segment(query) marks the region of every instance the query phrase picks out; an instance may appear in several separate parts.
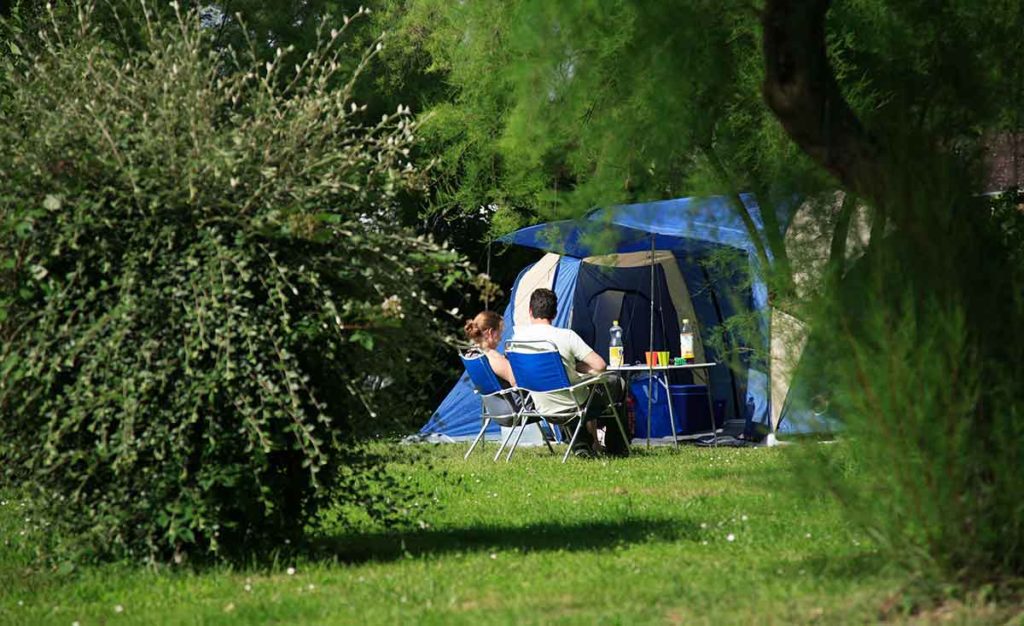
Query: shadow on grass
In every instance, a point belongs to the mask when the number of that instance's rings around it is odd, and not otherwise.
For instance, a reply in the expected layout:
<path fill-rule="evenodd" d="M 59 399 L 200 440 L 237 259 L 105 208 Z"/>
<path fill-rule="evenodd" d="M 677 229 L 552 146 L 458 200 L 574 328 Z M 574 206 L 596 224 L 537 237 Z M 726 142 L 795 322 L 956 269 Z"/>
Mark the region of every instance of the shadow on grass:
<path fill-rule="evenodd" d="M 535 551 L 581 551 L 611 549 L 619 545 L 696 540 L 700 531 L 695 523 L 673 519 L 626 519 L 606 522 L 564 523 L 550 522 L 508 527 L 486 526 L 422 530 L 405 532 L 339 535 L 318 540 L 314 545 L 314 552 L 321 558 L 353 563 L 369 561 L 389 561 L 407 557 L 462 552 L 476 552 L 502 550 Z"/>

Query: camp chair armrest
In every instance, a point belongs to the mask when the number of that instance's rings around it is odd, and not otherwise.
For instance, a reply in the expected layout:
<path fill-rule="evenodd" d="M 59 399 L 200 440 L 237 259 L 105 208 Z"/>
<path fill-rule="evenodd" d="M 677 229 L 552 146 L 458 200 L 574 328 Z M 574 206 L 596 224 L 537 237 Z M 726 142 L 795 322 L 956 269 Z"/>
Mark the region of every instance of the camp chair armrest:
<path fill-rule="evenodd" d="M 517 396 L 521 395 L 522 391 L 519 387 L 511 387 L 510 388 L 506 388 L 487 394 L 480 394 L 475 389 L 474 392 L 480 395 L 485 398 L 508 396 Z"/>
<path fill-rule="evenodd" d="M 604 372 L 563 389 L 564 390 L 575 390 L 575 389 L 601 383 L 605 383 L 609 381 L 609 377 Z"/>
<path fill-rule="evenodd" d="M 509 393 L 517 393 L 523 391 L 520 387 L 514 386 L 512 387 L 508 387 L 502 388 L 489 394 L 483 394 L 486 395 L 497 395 Z"/>

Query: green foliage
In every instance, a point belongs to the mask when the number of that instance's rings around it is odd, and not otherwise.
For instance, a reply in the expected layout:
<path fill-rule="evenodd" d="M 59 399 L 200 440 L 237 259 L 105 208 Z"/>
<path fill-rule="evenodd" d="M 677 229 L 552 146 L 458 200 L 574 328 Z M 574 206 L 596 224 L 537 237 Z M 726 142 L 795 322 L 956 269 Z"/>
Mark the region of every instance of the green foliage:
<path fill-rule="evenodd" d="M 125 31 L 139 35 L 132 45 L 117 45 L 99 34 L 81 6 L 76 21 L 56 21 L 35 46 L 29 43 L 8 81 L 0 176 L 5 182 L 0 194 L 0 479 L 31 489 L 32 512 L 74 549 L 93 554 L 155 559 L 256 550 L 296 538 L 348 466 L 366 474 L 372 466 L 352 444 L 364 435 L 422 420 L 420 382 L 429 371 L 446 320 L 431 302 L 441 288 L 458 287 L 471 276 L 458 254 L 398 226 L 395 195 L 422 182 L 409 156 L 416 128 L 406 109 L 371 120 L 353 96 L 357 75 L 378 52 L 372 47 L 347 74 L 338 62 L 344 33 L 326 28 L 317 46 L 293 62 L 284 48 L 264 62 L 257 51 L 216 48 L 194 12 L 163 18 L 140 9 L 119 16 Z"/>
<path fill-rule="evenodd" d="M 1019 302 L 1019 243 L 1014 241 L 1019 215 L 974 200 L 985 187 L 983 148 L 991 134 L 1021 131 L 1024 108 L 1024 56 L 1019 35 L 1024 19 L 1020 2 L 853 1 L 832 5 L 825 21 L 825 46 L 839 90 L 863 126 L 864 153 L 834 155 L 837 160 L 875 160 L 886 179 L 863 182 L 873 205 L 854 211 L 835 207 L 836 167 L 820 155 L 803 155 L 761 99 L 766 63 L 759 3 L 686 0 L 675 2 L 452 2 L 418 0 L 407 15 L 403 36 L 425 48 L 453 85 L 452 101 L 437 106 L 424 132 L 440 160 L 439 176 L 450 186 L 449 201 L 467 208 L 496 202 L 502 227 L 555 214 L 578 214 L 596 204 L 697 194 L 754 191 L 763 208 L 811 197 L 807 229 L 830 254 L 823 274 L 792 267 L 789 257 L 820 257 L 815 250 L 788 250 L 769 210 L 762 232 L 751 232 L 774 305 L 796 313 L 810 325 L 814 350 L 799 366 L 812 385 L 829 391 L 867 477 L 863 485 L 814 464 L 805 473 L 823 477 L 903 564 L 921 572 L 972 582 L 1021 572 L 1021 507 L 1007 496 L 1021 476 L 1019 358 L 1024 349 L 1024 313 Z M 718 330 L 720 348 L 758 320 L 738 319 Z M 851 241 L 871 243 L 847 255 L 847 227 Z M 828 127 L 827 120 L 810 119 L 803 128 Z M 846 198 L 855 207 L 866 199 Z"/>
<path fill-rule="evenodd" d="M 1007 265 L 1008 247 L 1019 253 L 1021 244 L 1016 194 L 996 200 L 996 225 L 986 219 L 986 203 L 958 212 L 956 230 L 932 231 L 931 255 L 922 255 L 911 234 L 896 232 L 873 244 L 866 257 L 848 271 L 841 289 L 819 302 L 812 348 L 800 366 L 830 397 L 830 414 L 841 419 L 843 435 L 852 439 L 850 464 L 837 464 L 827 450 L 807 450 L 815 464 L 807 466 L 811 486 L 829 489 L 843 501 L 850 516 L 863 524 L 894 561 L 911 570 L 926 585 L 952 581 L 975 584 L 1008 580 L 1024 569 L 1024 506 L 1016 495 L 1024 465 L 1020 351 L 1024 348 L 1022 299 L 1019 292 L 1021 264 Z"/>
<path fill-rule="evenodd" d="M 1009 252 L 1009 262 L 1012 267 L 1024 267 L 1024 191 L 1017 189 L 1010 189 L 993 199 L 992 206 L 994 220 L 999 229 L 1000 237 Z"/>
<path fill-rule="evenodd" d="M 438 158 L 436 208 L 470 210 L 493 203 L 499 208 L 491 233 L 503 233 L 528 221 L 581 213 L 596 205 L 693 195 L 755 192 L 762 206 L 773 206 L 834 189 L 835 181 L 805 156 L 788 137 L 761 97 L 764 69 L 759 13 L 751 3 L 692 0 L 653 3 L 630 1 L 571 3 L 417 0 L 398 22 L 395 48 L 429 56 L 452 87 L 451 97 L 433 107 L 424 126 L 425 148 Z M 865 0 L 833 6 L 827 20 L 829 52 L 840 88 L 880 143 L 903 145 L 904 167 L 928 150 L 953 149 L 973 168 L 986 134 L 1020 126 L 1024 88 L 1024 56 L 1014 32 L 1024 20 L 1018 4 L 997 2 L 978 4 L 915 2 L 894 4 Z M 766 211 L 766 227 L 751 238 L 762 242 L 775 261 L 762 263 L 767 280 L 780 300 L 792 296 L 792 277 L 782 237 Z"/>
<path fill-rule="evenodd" d="M 807 161 L 788 142 L 760 99 L 759 25 L 745 3 L 678 2 L 674 3 L 598 2 L 576 3 L 450 3 L 422 0 L 415 3 L 403 20 L 397 37 L 429 52 L 437 71 L 445 72 L 455 92 L 450 101 L 436 105 L 423 129 L 429 145 L 438 153 L 442 192 L 438 205 L 469 208 L 492 202 L 522 220 L 580 211 L 617 202 L 753 189 L 767 191 L 776 177 L 805 181 L 804 187 L 821 187 Z M 517 218 L 499 214 L 502 230 L 517 224 Z"/>
<path fill-rule="evenodd" d="M 888 135 L 903 136 L 909 132 L 968 151 L 976 148 L 984 133 L 1019 128 L 1024 105 L 1024 44 L 1017 35 L 1024 24 L 1024 10 L 1019 3 L 995 1 L 972 3 L 920 0 L 892 3 L 858 0 L 834 5 L 829 16 L 831 57 L 846 95 L 857 105 L 857 114 L 885 142 Z"/>

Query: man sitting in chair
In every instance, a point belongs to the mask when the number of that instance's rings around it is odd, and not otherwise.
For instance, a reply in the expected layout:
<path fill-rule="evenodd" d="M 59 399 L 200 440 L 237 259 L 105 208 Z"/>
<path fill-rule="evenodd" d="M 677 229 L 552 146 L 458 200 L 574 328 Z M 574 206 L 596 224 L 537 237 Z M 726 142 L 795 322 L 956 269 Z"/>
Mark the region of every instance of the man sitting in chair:
<path fill-rule="evenodd" d="M 556 346 L 571 383 L 575 384 L 584 380 L 586 376 L 604 372 L 607 367 L 605 360 L 574 331 L 566 328 L 559 328 L 552 325 L 557 309 L 557 296 L 551 289 L 539 288 L 532 293 L 529 304 L 530 324 L 515 326 L 512 341 L 549 341 Z M 587 421 L 587 428 L 580 432 L 574 454 L 585 455 L 598 449 L 595 421 Z M 605 450 L 612 454 L 628 454 L 628 442 L 622 441 L 617 427 L 606 427 Z M 570 398 L 549 397 L 541 401 L 548 404 L 537 407 L 543 412 L 558 413 L 574 408 Z M 591 417 L 603 413 L 609 404 L 605 394 L 600 392 L 589 405 L 587 416 Z M 608 381 L 616 404 L 620 406 L 624 395 L 624 383 L 620 377 L 612 375 Z M 576 391 L 581 404 L 585 402 L 591 389 L 583 388 Z M 620 415 L 626 415 L 619 407 Z"/>

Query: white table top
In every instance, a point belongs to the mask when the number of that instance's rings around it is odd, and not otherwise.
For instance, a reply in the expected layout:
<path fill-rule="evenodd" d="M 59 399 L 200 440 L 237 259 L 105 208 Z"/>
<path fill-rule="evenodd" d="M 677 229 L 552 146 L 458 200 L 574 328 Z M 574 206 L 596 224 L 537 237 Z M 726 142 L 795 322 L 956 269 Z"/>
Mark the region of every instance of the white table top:
<path fill-rule="evenodd" d="M 710 368 L 718 364 L 714 362 L 707 362 L 705 363 L 691 363 L 680 365 L 654 365 L 656 366 L 640 365 L 608 366 L 606 369 L 613 372 L 620 371 L 624 371 L 628 372 L 633 371 L 637 372 L 650 370 L 657 371 Z"/>

